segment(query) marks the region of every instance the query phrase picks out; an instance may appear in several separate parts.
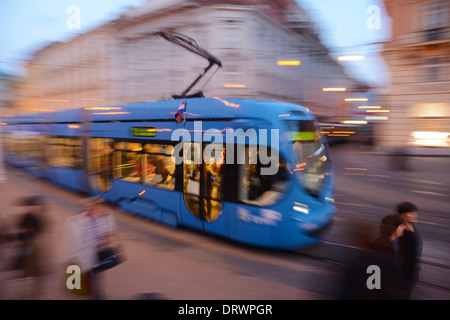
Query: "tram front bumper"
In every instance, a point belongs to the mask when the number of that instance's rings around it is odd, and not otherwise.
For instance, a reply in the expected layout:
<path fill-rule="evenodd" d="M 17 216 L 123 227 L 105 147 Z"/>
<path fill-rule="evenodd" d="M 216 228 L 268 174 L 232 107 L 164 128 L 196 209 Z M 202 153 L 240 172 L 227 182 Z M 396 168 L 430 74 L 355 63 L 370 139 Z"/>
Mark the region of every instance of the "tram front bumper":
<path fill-rule="evenodd" d="M 325 208 L 321 208 L 318 210 L 313 210 L 308 214 L 292 213 L 287 219 L 285 226 L 285 231 L 281 238 L 281 246 L 288 249 L 299 249 L 311 246 L 317 243 L 331 226 L 333 221 L 333 217 L 335 212 L 335 206 L 328 206 Z"/>

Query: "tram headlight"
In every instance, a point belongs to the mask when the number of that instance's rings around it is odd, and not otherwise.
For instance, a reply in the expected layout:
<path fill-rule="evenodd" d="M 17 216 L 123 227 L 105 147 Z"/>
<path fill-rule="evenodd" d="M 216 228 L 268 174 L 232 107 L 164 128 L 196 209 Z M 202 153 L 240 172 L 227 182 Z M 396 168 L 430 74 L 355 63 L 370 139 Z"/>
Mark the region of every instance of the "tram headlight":
<path fill-rule="evenodd" d="M 310 210 L 308 208 L 301 206 L 295 205 L 294 207 L 293 205 L 293 210 L 294 210 L 298 212 L 304 213 L 305 214 L 309 214 Z"/>

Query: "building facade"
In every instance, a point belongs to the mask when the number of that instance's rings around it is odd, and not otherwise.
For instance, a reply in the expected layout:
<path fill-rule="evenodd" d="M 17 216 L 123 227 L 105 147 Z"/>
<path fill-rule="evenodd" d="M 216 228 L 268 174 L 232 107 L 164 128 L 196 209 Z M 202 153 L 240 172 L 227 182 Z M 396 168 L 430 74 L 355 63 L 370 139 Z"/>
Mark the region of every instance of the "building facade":
<path fill-rule="evenodd" d="M 39 94 L 41 103 L 30 109 L 58 110 L 168 99 L 175 94 L 180 94 L 198 75 L 207 64 L 205 60 L 159 37 L 150 35 L 158 31 L 166 30 L 183 34 L 195 39 L 198 44 L 222 60 L 223 66 L 204 88 L 205 83 L 199 83 L 197 90 L 203 89 L 206 96 L 231 96 L 243 98 L 258 98 L 282 100 L 307 106 L 320 117 L 344 118 L 349 117 L 351 112 L 344 100 L 347 94 L 359 86 L 330 55 L 321 42 L 306 12 L 293 0 L 273 0 L 269 1 L 251 0 L 218 1 L 210 0 L 149 0 L 143 6 L 126 11 L 120 18 L 66 42 L 50 45 L 35 53 L 33 61 L 37 66 L 37 72 L 29 75 L 31 82 L 40 84 Z M 335 87 L 346 88 L 347 92 L 323 92 L 324 87 Z M 296 61 L 295 65 L 284 65 L 279 61 Z"/>
<path fill-rule="evenodd" d="M 114 79 L 113 73 L 114 71 L 112 59 L 115 51 L 112 32 L 115 31 L 107 24 L 65 42 L 55 42 L 34 53 L 33 58 L 27 65 L 28 75 L 26 80 L 32 91 L 28 95 L 36 98 L 28 107 L 29 112 L 54 111 L 113 104 L 114 100 L 111 91 L 111 83 Z M 25 111 L 26 107 L 21 106 L 20 111 Z"/>
<path fill-rule="evenodd" d="M 378 145 L 386 147 L 439 147 L 450 148 L 450 2 L 446 0 L 404 0 L 400 1 L 384 0 L 387 10 L 392 19 L 392 40 L 384 45 L 383 55 L 390 69 L 391 84 L 389 93 L 384 96 L 384 102 L 390 110 L 389 119 L 378 126 Z"/>
<path fill-rule="evenodd" d="M 13 105 L 14 97 L 12 88 L 18 79 L 14 76 L 10 74 L 6 73 L 0 71 L 0 118 L 9 116 L 12 114 L 13 110 L 12 111 Z"/>

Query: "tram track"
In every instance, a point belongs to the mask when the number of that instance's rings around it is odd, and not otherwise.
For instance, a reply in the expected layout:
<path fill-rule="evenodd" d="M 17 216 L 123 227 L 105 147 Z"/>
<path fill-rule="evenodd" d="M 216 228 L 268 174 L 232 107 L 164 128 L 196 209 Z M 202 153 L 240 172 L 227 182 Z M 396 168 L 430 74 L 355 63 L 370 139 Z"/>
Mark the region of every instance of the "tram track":
<path fill-rule="evenodd" d="M 339 196 L 346 199 L 341 201 L 337 200 L 336 205 L 338 209 L 341 207 L 360 208 L 363 210 L 370 210 L 385 211 L 386 207 L 379 204 L 372 200 L 372 201 L 357 196 L 353 194 L 348 194 L 341 191 L 337 191 L 336 194 L 337 198 Z M 426 211 L 420 211 L 419 214 L 420 217 L 425 217 L 429 218 L 442 219 L 447 222 L 450 217 L 450 213 L 442 211 L 440 212 L 436 211 L 432 212 Z M 419 219 L 419 223 L 428 224 L 432 224 L 439 227 L 446 229 L 450 229 L 450 226 L 442 224 L 434 223 L 434 222 L 422 219 Z M 351 201 L 348 201 L 350 197 Z"/>
<path fill-rule="evenodd" d="M 326 241 L 319 241 L 320 245 L 326 246 L 335 252 L 340 251 L 341 252 L 333 255 L 341 257 L 353 256 L 355 260 L 358 256 L 358 255 L 364 252 L 364 249 L 359 247 L 337 243 Z M 320 254 L 315 254 L 314 251 L 306 253 L 302 251 L 297 253 L 328 263 L 338 265 L 349 268 L 353 265 L 351 259 L 344 260 L 342 259 L 335 259 L 328 257 L 321 256 Z M 436 283 L 432 283 L 428 281 L 419 280 L 416 284 L 443 291 L 450 295 L 450 285 L 444 285 Z M 431 261 L 429 260 L 423 259 L 420 260 L 421 268 L 430 267 L 436 268 L 443 269 L 448 273 L 450 269 L 450 265 L 440 263 Z M 343 253 L 342 250 L 346 250 L 348 253 Z"/>
<path fill-rule="evenodd" d="M 359 221 L 366 224 L 370 228 L 374 229 L 371 223 L 379 223 L 384 216 L 392 212 L 392 208 L 388 208 L 382 203 L 377 203 L 377 201 L 373 199 L 367 199 L 358 195 L 346 193 L 341 190 L 336 192 L 336 201 L 337 213 L 334 219 L 338 219 Z M 424 211 L 420 210 L 419 215 L 419 220 L 417 224 L 419 227 L 419 232 L 424 231 L 424 237 L 438 240 L 443 239 L 448 239 L 450 228 L 449 221 L 450 213 L 429 208 Z M 431 228 L 438 228 L 436 229 L 429 229 Z"/>

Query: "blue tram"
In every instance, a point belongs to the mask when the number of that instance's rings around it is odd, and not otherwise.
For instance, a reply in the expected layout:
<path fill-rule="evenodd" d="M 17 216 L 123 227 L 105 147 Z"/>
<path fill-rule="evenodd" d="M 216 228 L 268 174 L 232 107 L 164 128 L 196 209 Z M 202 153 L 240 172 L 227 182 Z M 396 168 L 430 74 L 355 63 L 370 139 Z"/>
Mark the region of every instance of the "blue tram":
<path fill-rule="evenodd" d="M 306 108 L 292 104 L 273 101 L 210 97 L 181 99 L 17 116 L 9 120 L 3 131 L 5 160 L 36 176 L 77 192 L 101 196 L 130 213 L 172 226 L 187 226 L 245 243 L 271 248 L 290 249 L 312 245 L 317 241 L 319 232 L 331 222 L 334 213 L 333 174 L 329 150 L 316 125 L 316 117 Z M 176 122 L 174 118 L 181 104 L 186 105 L 182 121 Z"/>
<path fill-rule="evenodd" d="M 333 172 L 328 146 L 318 127 L 316 118 L 307 107 L 277 101 L 211 97 L 205 98 L 201 91 L 190 95 L 186 95 L 214 65 L 222 66 L 221 61 L 197 45 L 193 39 L 175 33 L 157 32 L 158 35 L 207 59 L 209 64 L 195 81 L 180 95 L 174 95 L 172 100 L 138 103 L 24 115 L 9 119 L 3 129 L 5 160 L 39 177 L 71 190 L 85 194 L 99 196 L 133 214 L 174 227 L 186 226 L 248 244 L 277 249 L 297 249 L 315 244 L 321 231 L 330 224 L 335 213 Z"/>

